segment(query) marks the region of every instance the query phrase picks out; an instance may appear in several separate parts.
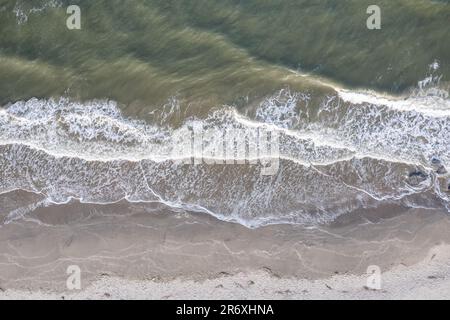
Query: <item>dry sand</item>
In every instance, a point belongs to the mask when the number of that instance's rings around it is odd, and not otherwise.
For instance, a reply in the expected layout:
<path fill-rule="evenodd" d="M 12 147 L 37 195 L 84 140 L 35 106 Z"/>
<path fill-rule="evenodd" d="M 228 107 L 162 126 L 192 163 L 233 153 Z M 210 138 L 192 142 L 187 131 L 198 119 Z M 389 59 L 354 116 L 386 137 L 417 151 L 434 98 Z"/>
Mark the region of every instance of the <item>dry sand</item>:
<path fill-rule="evenodd" d="M 450 299 L 450 245 L 450 220 L 445 213 L 423 209 L 404 209 L 394 206 L 359 212 L 344 217 L 331 226 L 313 228 L 291 225 L 275 225 L 254 229 L 249 229 L 237 224 L 222 222 L 206 215 L 169 212 L 160 205 L 133 205 L 122 203 L 106 206 L 73 204 L 37 209 L 33 214 L 0 227 L 0 299 L 253 299 L 388 299 L 423 298 Z M 366 270 L 371 264 L 381 267 L 382 290 L 369 290 L 365 287 L 367 280 Z M 77 265 L 81 268 L 82 289 L 69 291 L 66 286 L 67 268 L 71 265 Z"/>

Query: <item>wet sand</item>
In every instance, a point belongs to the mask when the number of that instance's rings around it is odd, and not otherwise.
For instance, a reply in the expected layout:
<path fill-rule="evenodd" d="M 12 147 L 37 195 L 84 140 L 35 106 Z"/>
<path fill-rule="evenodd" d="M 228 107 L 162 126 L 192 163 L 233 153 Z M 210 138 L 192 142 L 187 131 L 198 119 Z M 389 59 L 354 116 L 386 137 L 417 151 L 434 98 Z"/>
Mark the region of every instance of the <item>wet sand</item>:
<path fill-rule="evenodd" d="M 330 278 L 313 280 L 294 278 L 280 278 L 263 271 L 254 271 L 199 280 L 177 279 L 162 282 L 154 280 L 132 280 L 116 277 L 103 276 L 81 291 L 63 292 L 8 290 L 0 293 L 0 299 L 97 299 L 101 300 L 116 299 L 184 299 L 203 299 L 207 300 L 216 299 L 262 299 L 266 300 L 277 299 L 339 299 L 343 300 L 356 299 L 449 299 L 450 295 L 450 246 L 435 246 L 421 263 L 410 266 L 398 265 L 388 271 L 382 273 L 382 290 L 370 290 L 365 284 L 367 280 L 366 275 L 334 275 Z"/>
<path fill-rule="evenodd" d="M 450 242 L 450 221 L 445 213 L 423 209 L 408 209 L 392 206 L 358 212 L 341 217 L 333 225 L 311 228 L 294 225 L 271 225 L 251 230 L 238 224 L 223 222 L 203 214 L 175 212 L 160 204 L 129 204 L 124 202 L 111 205 L 93 205 L 76 203 L 38 208 L 31 214 L 1 226 L 0 239 L 0 299 L 19 298 L 127 298 L 172 299 L 184 298 L 241 299 L 262 298 L 380 298 L 429 297 L 427 292 L 436 286 L 440 289 L 432 296 L 450 299 L 450 286 L 445 287 L 450 271 L 450 250 L 444 245 Z M 367 268 L 370 264 L 379 266 L 382 272 L 383 289 L 376 292 L 365 289 Z M 66 286 L 66 271 L 69 265 L 78 265 L 81 271 L 81 290 L 68 290 Z"/>

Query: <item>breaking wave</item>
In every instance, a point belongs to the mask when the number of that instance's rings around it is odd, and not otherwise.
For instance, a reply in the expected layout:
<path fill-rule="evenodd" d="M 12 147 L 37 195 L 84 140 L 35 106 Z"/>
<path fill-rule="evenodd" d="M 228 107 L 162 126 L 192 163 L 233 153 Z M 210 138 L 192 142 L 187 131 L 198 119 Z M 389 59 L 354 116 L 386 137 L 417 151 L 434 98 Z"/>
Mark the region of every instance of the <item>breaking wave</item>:
<path fill-rule="evenodd" d="M 275 223 L 299 223 L 313 225 L 331 222 L 341 215 L 361 208 L 376 207 L 383 203 L 397 203 L 407 206 L 449 209 L 449 176 L 446 170 L 450 164 L 450 102 L 446 96 L 417 96 L 402 100 L 379 96 L 373 93 L 361 93 L 339 90 L 333 95 L 324 97 L 318 105 L 308 94 L 282 90 L 262 101 L 256 108 L 239 113 L 232 107 L 224 106 L 212 112 L 205 119 L 187 118 L 181 127 L 172 127 L 169 123 L 156 125 L 124 117 L 116 103 L 109 101 L 74 102 L 67 99 L 19 101 L 0 110 L 0 197 L 22 189 L 43 196 L 37 203 L 9 210 L 6 222 L 16 219 L 37 206 L 66 203 L 75 198 L 83 202 L 106 204 L 126 199 L 131 202 L 161 202 L 171 207 L 208 213 L 226 221 L 233 221 L 252 227 Z M 278 154 L 258 152 L 254 160 L 244 156 L 230 166 L 219 151 L 225 143 L 234 145 L 235 140 L 227 141 L 227 135 L 203 135 L 202 148 L 180 148 L 195 127 L 205 130 L 213 128 L 218 132 L 245 131 L 251 135 L 263 130 L 277 135 Z M 276 157 L 279 162 L 276 171 L 270 175 L 260 174 L 264 167 L 262 160 Z M 214 161 L 205 161 L 209 157 L 215 157 Z M 247 151 L 252 142 L 246 141 Z"/>

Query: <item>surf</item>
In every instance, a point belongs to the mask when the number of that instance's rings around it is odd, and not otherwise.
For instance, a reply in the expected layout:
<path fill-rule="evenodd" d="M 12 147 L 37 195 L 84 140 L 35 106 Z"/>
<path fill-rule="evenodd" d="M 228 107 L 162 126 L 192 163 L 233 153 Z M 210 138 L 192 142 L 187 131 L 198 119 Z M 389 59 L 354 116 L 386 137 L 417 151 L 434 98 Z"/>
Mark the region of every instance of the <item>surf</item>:
<path fill-rule="evenodd" d="M 436 164 L 448 169 L 449 160 L 448 139 L 450 123 L 447 111 L 435 113 L 435 106 L 419 105 L 420 110 L 396 106 L 396 101 L 380 97 L 366 101 L 356 92 L 357 100 L 339 92 L 335 95 L 323 97 L 319 105 L 313 105 L 308 94 L 283 89 L 261 101 L 256 107 L 238 111 L 232 106 L 217 107 L 204 118 L 186 118 L 181 126 L 175 127 L 169 123 L 152 123 L 124 117 L 117 102 L 101 100 L 78 102 L 67 99 L 34 99 L 13 103 L 0 110 L 0 164 L 3 169 L 0 176 L 0 195 L 17 190 L 27 190 L 43 197 L 36 205 L 65 204 L 76 199 L 84 203 L 106 204 L 124 200 L 131 202 L 159 202 L 170 207 L 212 215 L 219 219 L 252 227 L 281 223 L 295 223 L 314 225 L 333 222 L 339 216 L 359 209 L 394 203 L 406 206 L 449 209 L 448 172 L 438 172 Z M 186 134 L 194 127 L 213 128 L 218 131 L 258 132 L 254 128 L 275 132 L 279 137 L 279 169 L 270 176 L 261 175 L 262 166 L 252 164 L 250 160 L 261 160 L 271 155 L 263 154 L 252 159 L 243 156 L 231 165 L 226 165 L 226 158 L 214 152 L 224 146 L 223 135 L 208 135 L 201 148 L 175 148 L 186 141 Z M 8 221 L 22 217 L 36 206 L 28 205 L 11 211 Z"/>

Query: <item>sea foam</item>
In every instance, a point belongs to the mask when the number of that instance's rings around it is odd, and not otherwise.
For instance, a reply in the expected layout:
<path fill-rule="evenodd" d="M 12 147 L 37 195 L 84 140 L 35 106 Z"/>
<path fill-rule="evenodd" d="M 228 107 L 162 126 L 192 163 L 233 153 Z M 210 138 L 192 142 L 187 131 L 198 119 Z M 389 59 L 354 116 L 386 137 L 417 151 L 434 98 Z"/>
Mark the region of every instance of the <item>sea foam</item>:
<path fill-rule="evenodd" d="M 92 203 L 113 203 L 124 199 L 133 202 L 161 202 L 170 207 L 207 213 L 226 221 L 233 221 L 252 227 L 273 223 L 298 223 L 315 225 L 332 221 L 338 216 L 360 208 L 375 207 L 386 202 L 406 205 L 448 209 L 447 175 L 437 175 L 430 161 L 437 158 L 447 168 L 450 162 L 449 147 L 450 115 L 438 99 L 423 104 L 398 101 L 376 96 L 369 99 L 359 93 L 339 92 L 335 95 L 324 97 L 319 105 L 311 105 L 310 95 L 283 90 L 261 102 L 253 116 L 238 113 L 235 108 L 225 106 L 212 112 L 205 118 L 188 118 L 180 128 L 124 118 L 116 102 L 98 100 L 82 103 L 64 99 L 19 101 L 0 110 L 0 195 L 20 189 L 40 194 L 51 204 L 66 203 L 73 200 Z M 246 162 L 232 165 L 207 163 L 198 161 L 191 165 L 174 160 L 186 158 L 202 159 L 202 150 L 174 148 L 185 141 L 185 135 L 192 127 L 213 128 L 220 131 L 262 129 L 278 133 L 280 168 L 271 176 L 260 175 L 262 167 Z M 203 149 L 214 148 L 225 141 L 209 135 Z M 10 212 L 9 220 L 24 215 L 27 207 Z"/>

